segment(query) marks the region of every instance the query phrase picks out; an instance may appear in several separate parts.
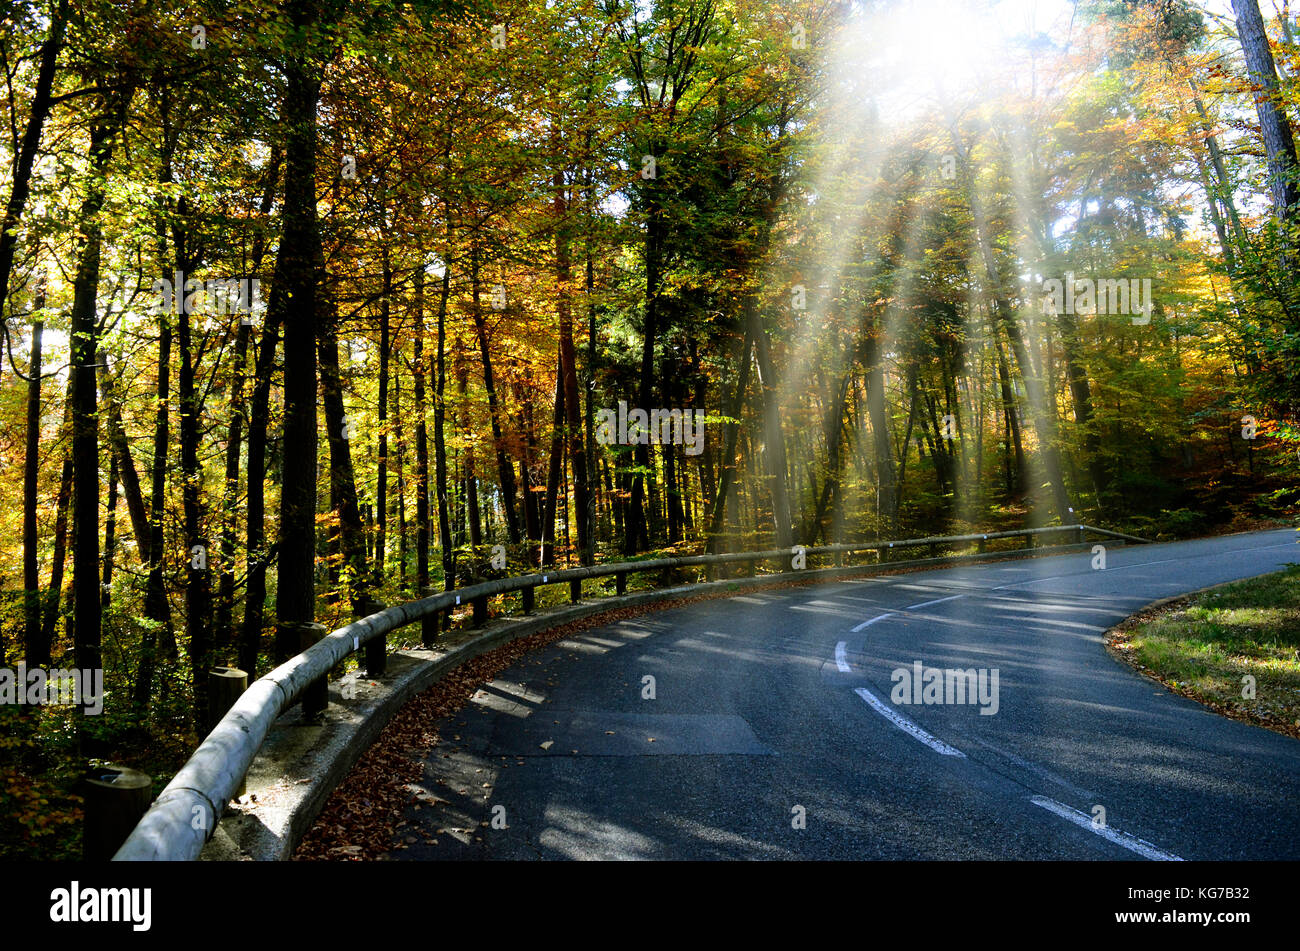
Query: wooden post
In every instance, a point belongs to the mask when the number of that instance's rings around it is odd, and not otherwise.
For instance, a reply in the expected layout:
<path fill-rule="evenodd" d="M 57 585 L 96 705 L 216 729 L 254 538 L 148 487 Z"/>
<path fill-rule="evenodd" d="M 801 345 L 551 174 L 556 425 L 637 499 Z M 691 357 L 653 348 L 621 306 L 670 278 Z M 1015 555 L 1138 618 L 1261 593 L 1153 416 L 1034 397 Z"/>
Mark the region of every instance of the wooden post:
<path fill-rule="evenodd" d="M 572 604 L 576 604 L 580 602 L 582 597 L 581 584 L 581 579 L 573 579 L 569 581 L 570 599 Z"/>
<path fill-rule="evenodd" d="M 472 599 L 472 623 L 475 628 L 480 627 L 487 619 L 487 596 L 480 596 Z"/>
<path fill-rule="evenodd" d="M 229 667 L 218 667 L 208 670 L 209 701 L 209 714 L 206 732 L 211 732 L 247 688 L 248 675 L 245 671 Z M 243 796 L 246 792 L 246 784 L 242 779 L 235 798 Z"/>
<path fill-rule="evenodd" d="M 152 797 L 152 778 L 147 774 L 124 767 L 105 766 L 95 769 L 84 777 L 82 788 L 84 800 L 83 859 L 87 861 L 107 861 L 111 859 L 149 808 Z"/>
<path fill-rule="evenodd" d="M 616 593 L 618 596 L 622 596 L 626 594 L 627 582 L 627 572 L 619 572 L 615 575 L 616 585 Z"/>
<path fill-rule="evenodd" d="M 387 633 L 367 642 L 364 649 L 364 659 L 367 676 L 373 679 L 381 678 L 386 674 L 387 650 Z M 387 606 L 370 596 L 364 596 L 358 600 L 354 612 L 359 619 L 384 611 Z"/>
<path fill-rule="evenodd" d="M 208 670 L 208 686 L 210 699 L 208 718 L 204 726 L 205 734 L 210 733 L 247 688 L 248 674 L 240 669 L 228 667 L 216 667 Z"/>
<path fill-rule="evenodd" d="M 521 589 L 522 603 L 523 614 L 528 615 L 533 612 L 535 603 L 535 587 L 529 586 Z"/>
<path fill-rule="evenodd" d="M 435 611 L 421 619 L 422 647 L 429 648 L 434 646 L 439 634 L 439 622 L 440 612 Z M 430 597 L 437 593 L 436 589 L 432 587 L 421 587 L 419 591 L 421 599 Z"/>
<path fill-rule="evenodd" d="M 287 652 L 280 663 L 307 649 L 327 635 L 328 631 L 324 625 L 313 622 L 282 622 L 276 625 L 276 650 L 278 659 L 282 652 Z M 328 684 L 326 676 L 322 676 L 305 688 L 301 695 L 304 715 L 309 718 L 314 718 L 323 713 L 328 705 Z"/>

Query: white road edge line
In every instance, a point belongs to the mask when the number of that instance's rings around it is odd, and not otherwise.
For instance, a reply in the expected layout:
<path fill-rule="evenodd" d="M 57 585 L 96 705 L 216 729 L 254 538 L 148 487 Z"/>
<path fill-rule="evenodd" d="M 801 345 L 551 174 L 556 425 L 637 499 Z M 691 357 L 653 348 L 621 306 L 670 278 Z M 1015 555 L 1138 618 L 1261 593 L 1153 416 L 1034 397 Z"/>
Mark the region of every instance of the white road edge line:
<path fill-rule="evenodd" d="M 965 758 L 965 753 L 940 741 L 878 699 L 868 689 L 855 687 L 855 692 L 874 709 L 900 729 L 942 755 Z"/>
<path fill-rule="evenodd" d="M 851 672 L 851 668 L 846 657 L 846 642 L 840 640 L 835 649 L 835 661 L 840 672 Z"/>
<path fill-rule="evenodd" d="M 930 606 L 965 597 L 964 593 L 952 596 L 924 602 L 906 607 L 905 610 L 912 610 Z"/>
<path fill-rule="evenodd" d="M 855 633 L 873 624 L 886 618 L 894 616 L 893 612 L 891 612 L 863 622 L 851 629 L 851 633 Z"/>
<path fill-rule="evenodd" d="M 1032 796 L 1029 801 L 1055 814 L 1116 844 L 1153 861 L 1184 861 L 1181 857 L 1164 851 L 1141 839 L 1105 826 L 1095 827 L 1089 815 L 1044 796 Z"/>

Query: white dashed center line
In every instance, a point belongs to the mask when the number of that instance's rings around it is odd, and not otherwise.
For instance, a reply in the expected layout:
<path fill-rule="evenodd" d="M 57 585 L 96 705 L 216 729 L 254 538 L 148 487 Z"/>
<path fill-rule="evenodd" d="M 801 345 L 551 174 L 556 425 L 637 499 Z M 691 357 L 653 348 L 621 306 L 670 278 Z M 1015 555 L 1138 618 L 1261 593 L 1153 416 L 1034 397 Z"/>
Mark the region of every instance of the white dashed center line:
<path fill-rule="evenodd" d="M 866 688 L 855 688 L 855 692 L 875 710 L 899 728 L 942 755 L 965 758 L 965 754 L 959 750 L 940 741 L 900 714 L 879 699 Z"/>
<path fill-rule="evenodd" d="M 912 610 L 926 607 L 964 597 L 964 593 L 947 597 L 924 602 L 908 606 L 905 610 Z"/>
<path fill-rule="evenodd" d="M 1032 796 L 1029 801 L 1053 813 L 1082 828 L 1087 829 L 1115 844 L 1125 848 L 1153 861 L 1184 861 L 1181 857 L 1164 851 L 1141 839 L 1105 826 L 1094 825 L 1092 818 L 1084 813 L 1044 796 Z"/>
<path fill-rule="evenodd" d="M 891 612 L 863 622 L 851 629 L 851 633 L 855 633 L 877 622 L 893 616 L 895 615 Z"/>

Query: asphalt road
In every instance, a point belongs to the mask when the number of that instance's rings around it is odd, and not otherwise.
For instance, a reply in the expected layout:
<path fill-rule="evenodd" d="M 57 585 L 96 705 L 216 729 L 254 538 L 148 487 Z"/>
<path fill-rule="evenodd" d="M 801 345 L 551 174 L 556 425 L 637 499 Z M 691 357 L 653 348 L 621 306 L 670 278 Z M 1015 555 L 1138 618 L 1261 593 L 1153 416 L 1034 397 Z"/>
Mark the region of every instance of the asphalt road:
<path fill-rule="evenodd" d="M 1109 658 L 1101 644 L 1104 630 L 1153 600 L 1268 572 L 1300 559 L 1295 531 L 1285 530 L 1169 544 L 1108 549 L 1104 571 L 1082 554 L 818 584 L 695 603 L 595 629 L 532 654 L 489 685 L 442 728 L 443 741 L 427 759 L 420 804 L 395 835 L 391 859 L 782 859 L 1259 860 L 1300 858 L 1300 742 L 1213 714 Z M 903 702 L 902 674 L 912 675 L 924 668 L 983 672 L 983 695 L 956 679 L 943 703 Z"/>

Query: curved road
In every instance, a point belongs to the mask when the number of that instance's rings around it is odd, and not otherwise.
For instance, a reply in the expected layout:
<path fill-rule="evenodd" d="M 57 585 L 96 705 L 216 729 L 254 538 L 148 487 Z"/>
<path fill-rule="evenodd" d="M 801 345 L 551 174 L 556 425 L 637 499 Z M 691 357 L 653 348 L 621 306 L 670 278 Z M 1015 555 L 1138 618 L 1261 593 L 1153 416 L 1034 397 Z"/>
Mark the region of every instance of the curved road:
<path fill-rule="evenodd" d="M 441 729 L 443 740 L 426 761 L 421 809 L 410 808 L 389 859 L 504 858 L 804 859 L 1251 860 L 1300 858 L 1300 742 L 1212 714 L 1109 658 L 1102 645 L 1103 630 L 1156 599 L 1271 571 L 1300 559 L 1295 531 L 1285 530 L 1109 550 L 1104 571 L 1083 554 L 815 584 L 701 602 L 597 628 L 528 656 L 489 685 Z M 964 674 L 929 690 L 904 703 L 903 681 L 915 678 L 925 687 L 929 669 L 975 672 L 968 697 Z"/>

